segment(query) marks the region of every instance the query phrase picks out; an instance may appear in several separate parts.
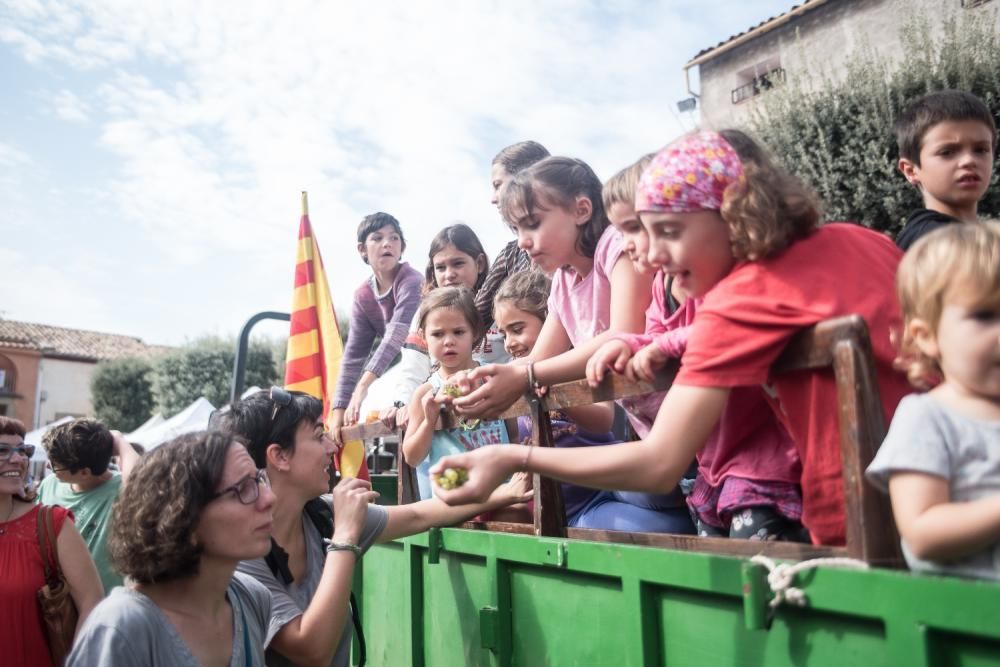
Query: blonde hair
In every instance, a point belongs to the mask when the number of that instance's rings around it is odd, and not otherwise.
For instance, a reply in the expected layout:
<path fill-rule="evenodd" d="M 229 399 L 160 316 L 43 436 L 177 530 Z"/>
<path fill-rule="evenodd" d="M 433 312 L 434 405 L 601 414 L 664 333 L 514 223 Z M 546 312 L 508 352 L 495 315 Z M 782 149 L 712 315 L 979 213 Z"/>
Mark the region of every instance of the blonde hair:
<path fill-rule="evenodd" d="M 626 203 L 634 207 L 636 188 L 642 173 L 657 153 L 648 153 L 634 163 L 622 169 L 605 182 L 602 188 L 602 198 L 605 211 L 609 210 L 615 203 Z"/>
<path fill-rule="evenodd" d="M 547 303 L 551 286 L 551 279 L 540 270 L 530 269 L 511 275 L 501 284 L 494 298 L 494 314 L 501 303 L 510 303 L 516 308 L 534 315 L 544 322 L 548 314 Z"/>
<path fill-rule="evenodd" d="M 741 130 L 728 129 L 718 132 L 733 148 L 743 165 L 744 177 L 743 182 L 731 184 L 727 191 L 720 212 L 729 229 L 733 255 L 738 260 L 754 261 L 764 259 L 783 250 L 796 240 L 809 235 L 820 223 L 820 208 L 818 196 L 798 179 L 789 174 L 772 159 L 766 150 Z"/>
<path fill-rule="evenodd" d="M 909 381 L 918 388 L 927 388 L 942 376 L 940 363 L 920 350 L 909 330 L 910 322 L 916 318 L 922 319 L 933 332 L 937 331 L 943 310 L 948 300 L 956 297 L 955 291 L 961 288 L 963 304 L 973 308 L 1000 308 L 1000 222 L 992 221 L 981 223 L 954 223 L 928 234 L 917 241 L 906 254 L 898 267 L 896 285 L 903 318 L 903 330 L 897 337 L 899 349 L 896 366 L 907 373 Z"/>
<path fill-rule="evenodd" d="M 419 330 L 424 331 L 427 317 L 435 310 L 443 308 L 452 308 L 460 312 L 465 318 L 472 330 L 473 336 L 473 348 L 477 347 L 486 333 L 486 328 L 478 311 L 472 291 L 465 287 L 448 286 L 432 289 L 422 299 L 418 316 Z"/>

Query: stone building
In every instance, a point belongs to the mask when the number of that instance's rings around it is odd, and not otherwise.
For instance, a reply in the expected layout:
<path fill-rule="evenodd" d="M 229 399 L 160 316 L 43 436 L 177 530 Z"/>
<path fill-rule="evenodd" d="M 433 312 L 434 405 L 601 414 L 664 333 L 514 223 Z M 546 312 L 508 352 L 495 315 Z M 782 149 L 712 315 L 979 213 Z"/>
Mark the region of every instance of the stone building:
<path fill-rule="evenodd" d="M 922 11 L 930 20 L 932 29 L 940 28 L 941 21 L 934 21 L 945 12 L 983 12 L 1000 27 L 1000 0 L 807 0 L 780 15 L 769 19 L 698 53 L 684 67 L 689 91 L 697 98 L 703 126 L 715 128 L 742 125 L 747 120 L 756 101 L 790 77 L 810 74 L 835 80 L 843 78 L 847 59 L 859 47 L 868 46 L 878 53 L 895 59 L 901 56 L 899 28 L 907 17 Z"/>

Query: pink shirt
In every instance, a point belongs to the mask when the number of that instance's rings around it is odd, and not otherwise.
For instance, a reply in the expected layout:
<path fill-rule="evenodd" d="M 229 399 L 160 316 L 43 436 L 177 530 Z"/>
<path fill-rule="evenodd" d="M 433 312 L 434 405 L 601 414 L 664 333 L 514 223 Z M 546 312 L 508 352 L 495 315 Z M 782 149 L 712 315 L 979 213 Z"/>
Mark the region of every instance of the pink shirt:
<path fill-rule="evenodd" d="M 552 285 L 548 303 L 549 313 L 557 318 L 565 329 L 573 346 L 577 346 L 606 331 L 610 326 L 611 285 L 610 279 L 613 268 L 622 252 L 624 243 L 622 235 L 609 225 L 598 241 L 595 251 L 593 269 L 582 280 L 574 269 L 567 267 L 557 268 L 552 277 Z"/>

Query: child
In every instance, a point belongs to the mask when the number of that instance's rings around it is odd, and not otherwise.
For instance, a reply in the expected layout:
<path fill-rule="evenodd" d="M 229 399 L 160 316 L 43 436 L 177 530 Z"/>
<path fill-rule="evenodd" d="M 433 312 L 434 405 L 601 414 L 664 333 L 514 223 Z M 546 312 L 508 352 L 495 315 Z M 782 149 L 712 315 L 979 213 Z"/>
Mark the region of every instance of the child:
<path fill-rule="evenodd" d="M 550 279 L 539 271 L 525 271 L 510 277 L 499 287 L 494 302 L 494 318 L 508 352 L 515 360 L 526 357 L 532 350 L 548 313 L 547 304 L 550 288 Z M 550 413 L 553 441 L 556 447 L 580 447 L 598 444 L 609 444 L 614 441 L 611 430 L 614 414 L 611 404 L 602 403 Z M 593 502 L 600 495 L 609 493 L 562 483 L 561 488 L 567 526 L 576 527 L 583 510 L 605 504 Z M 518 417 L 519 438 L 523 441 L 532 436 L 532 422 L 529 416 Z"/>
<path fill-rule="evenodd" d="M 330 433 L 336 443 L 341 444 L 340 426 L 356 423 L 369 385 L 386 370 L 399 352 L 406 336 L 408 326 L 419 306 L 422 278 L 417 271 L 400 260 L 406 244 L 399 222 L 391 215 L 379 212 L 365 217 L 357 228 L 358 251 L 363 261 L 371 266 L 373 275 L 356 290 L 348 336 L 334 397 Z M 372 353 L 374 341 L 381 336 L 381 343 Z"/>
<path fill-rule="evenodd" d="M 911 382 L 922 388 L 938 378 L 942 381 L 928 393 L 908 395 L 899 405 L 886 438 L 866 475 L 881 488 L 888 488 L 907 563 L 914 570 L 1000 580 L 1000 223 L 948 225 L 920 239 L 905 256 L 898 271 L 897 286 L 904 317 L 899 362 L 908 369 Z"/>
<path fill-rule="evenodd" d="M 518 235 L 519 245 L 528 252 L 537 268 L 552 275 L 552 287 L 548 302 L 548 314 L 531 355 L 506 366 L 490 365 L 476 372 L 490 377 L 489 389 L 475 392 L 457 405 L 476 403 L 475 409 L 496 415 L 498 404 L 510 404 L 530 386 L 554 384 L 583 377 L 587 360 L 613 332 L 640 332 L 649 301 L 651 275 L 638 273 L 624 253 L 623 237 L 608 223 L 603 206 L 601 182 L 586 163 L 572 158 L 550 157 L 521 172 L 507 184 L 501 198 L 502 214 Z M 689 533 L 694 531 L 680 492 L 661 494 L 618 495 L 586 514 L 577 525 L 586 528 L 662 532 Z"/>
<path fill-rule="evenodd" d="M 492 267 L 476 295 L 476 304 L 485 325 L 491 329 L 494 295 L 506 278 L 531 267 L 530 259 L 525 251 L 519 247 L 515 239 L 506 244 L 493 262 Z M 490 177 L 492 194 L 491 203 L 500 209 L 500 194 L 502 189 L 511 178 L 519 172 L 549 156 L 549 151 L 537 141 L 527 140 L 505 147 L 492 160 Z"/>
<path fill-rule="evenodd" d="M 672 489 L 720 420 L 733 387 L 765 384 L 772 406 L 797 445 L 802 464 L 803 522 L 816 544 L 844 545 L 846 534 L 836 384 L 831 370 L 771 375 L 770 369 L 794 334 L 825 319 L 859 312 L 869 326 L 884 414 L 889 419 L 907 389 L 905 379 L 892 369 L 893 350 L 889 338 L 890 328 L 899 322 L 898 305 L 890 287 L 901 253 L 887 237 L 852 224 L 828 224 L 818 227 L 819 215 L 815 200 L 802 184 L 782 170 L 746 135 L 731 131 L 728 141 L 713 131 L 687 135 L 665 148 L 643 173 L 641 189 L 655 187 L 673 211 L 641 214 L 641 222 L 649 238 L 649 262 L 661 267 L 694 297 L 703 297 L 677 374 L 648 437 L 633 443 L 576 450 L 529 448 L 527 452 L 490 448 L 442 459 L 437 465 L 467 468 L 470 479 L 455 491 L 435 490 L 449 504 L 487 495 L 506 475 L 520 469 L 587 486 L 652 491 Z M 455 404 L 472 403 L 491 390 L 489 377 L 484 388 L 455 400 Z M 696 199 L 709 208 L 695 210 L 686 204 Z M 479 379 L 481 372 L 471 372 L 469 384 Z"/>
<path fill-rule="evenodd" d="M 733 387 L 719 423 L 697 456 L 698 468 L 687 502 L 700 536 L 769 540 L 809 541 L 800 524 L 802 503 L 799 482 L 801 467 L 795 445 L 768 406 L 762 388 L 756 387 Z M 646 312 L 646 334 L 620 334 L 603 346 L 588 364 L 588 377 L 595 386 L 609 368 L 650 382 L 653 378 L 652 368 L 662 366 L 667 359 L 682 357 L 701 298 L 687 298 L 679 310 L 669 308 L 667 278 L 661 268 L 654 279 L 653 303 Z M 612 222 L 625 236 L 627 247 L 648 248 L 648 241 L 635 213 L 626 210 L 624 202 L 617 202 Z M 640 438 L 647 436 L 659 405 L 631 402 L 629 416 Z M 638 215 L 671 209 L 654 188 L 631 195 Z M 689 207 L 703 207 L 712 203 L 693 198 Z M 640 175 L 633 170 L 632 193 Z M 612 188 L 605 187 L 606 202 L 616 183 L 610 182 Z M 617 190 L 627 190 L 627 184 L 617 184 Z M 644 158 L 639 164 L 651 162 Z"/>
<path fill-rule="evenodd" d="M 483 246 L 474 231 L 465 224 L 458 223 L 444 228 L 432 240 L 428 254 L 428 262 L 425 272 L 425 290 L 449 286 L 464 287 L 476 293 L 484 282 L 490 267 Z M 426 342 L 420 332 L 419 310 L 413 321 L 403 349 L 393 396 L 394 405 L 381 411 L 380 418 L 389 421 L 395 416 L 398 426 L 405 427 L 408 417 L 408 411 L 402 408 L 410 402 L 414 391 L 430 377 L 433 360 L 428 354 Z M 494 328 L 489 328 L 472 355 L 478 363 L 502 363 L 510 360 L 503 348 L 502 335 Z"/>
<path fill-rule="evenodd" d="M 925 207 L 914 211 L 897 237 L 897 245 L 905 251 L 924 234 L 955 222 L 968 222 L 977 220 L 977 203 L 984 195 L 990 182 L 996 139 L 996 126 L 991 112 L 984 102 L 968 91 L 946 90 L 927 95 L 910 103 L 895 124 L 899 154 L 899 168 L 909 182 L 919 188 Z"/>
<path fill-rule="evenodd" d="M 416 468 L 421 500 L 432 498 L 428 469 L 440 458 L 448 453 L 470 450 L 489 444 L 498 444 L 507 441 L 505 426 L 502 421 L 462 420 L 455 428 L 439 429 L 442 402 L 437 395 L 455 373 L 473 368 L 477 365 L 473 357 L 473 350 L 483 337 L 483 328 L 476 309 L 472 292 L 464 287 L 440 287 L 429 292 L 422 302 L 419 313 L 420 330 L 428 344 L 428 351 L 438 362 L 439 368 L 414 394 L 409 404 L 409 426 L 404 436 L 403 451 L 406 462 Z"/>

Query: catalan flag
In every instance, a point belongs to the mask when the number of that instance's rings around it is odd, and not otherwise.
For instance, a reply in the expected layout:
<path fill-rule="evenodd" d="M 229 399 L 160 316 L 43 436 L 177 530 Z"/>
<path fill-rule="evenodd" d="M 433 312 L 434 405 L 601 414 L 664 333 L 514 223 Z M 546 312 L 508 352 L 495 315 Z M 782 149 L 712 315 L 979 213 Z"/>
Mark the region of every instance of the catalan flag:
<path fill-rule="evenodd" d="M 324 421 L 329 424 L 332 400 L 343 352 L 343 345 L 318 244 L 312 230 L 308 214 L 307 194 L 303 192 L 290 327 L 286 358 L 285 389 L 305 392 L 323 401 Z M 369 479 L 363 441 L 346 441 L 344 447 L 334 461 L 343 476 Z"/>

